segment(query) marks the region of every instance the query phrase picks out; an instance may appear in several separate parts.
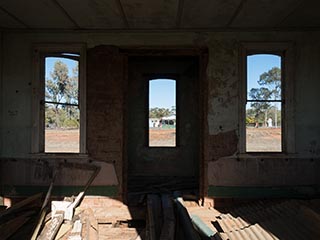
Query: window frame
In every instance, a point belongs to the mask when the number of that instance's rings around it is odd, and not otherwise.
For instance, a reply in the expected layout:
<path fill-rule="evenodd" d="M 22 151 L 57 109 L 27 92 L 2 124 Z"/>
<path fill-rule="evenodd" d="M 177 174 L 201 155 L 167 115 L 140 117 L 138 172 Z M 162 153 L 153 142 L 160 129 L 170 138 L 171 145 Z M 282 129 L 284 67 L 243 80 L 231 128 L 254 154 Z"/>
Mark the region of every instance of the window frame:
<path fill-rule="evenodd" d="M 270 154 L 268 155 L 283 154 L 291 154 L 295 153 L 295 142 L 294 135 L 295 137 L 294 122 L 294 93 L 293 52 L 293 43 L 289 42 L 242 42 L 240 48 L 240 76 L 241 80 L 239 90 L 240 101 L 239 112 L 239 150 L 240 154 L 259 155 L 263 155 Z M 281 110 L 282 114 L 281 118 L 282 144 L 282 151 L 278 152 L 267 151 L 255 152 L 246 152 L 246 121 L 245 123 L 246 116 L 247 92 L 247 57 L 255 54 L 269 54 L 276 55 L 281 57 L 281 73 L 282 77 L 281 82 Z"/>
<path fill-rule="evenodd" d="M 180 144 L 179 129 L 180 124 L 179 117 L 179 100 L 178 96 L 179 80 L 179 74 L 171 73 L 167 74 L 146 74 L 144 75 L 145 79 L 145 87 L 146 91 L 145 102 L 145 107 L 146 111 L 145 116 L 145 124 L 146 128 L 145 135 L 145 146 L 150 149 L 165 148 L 169 149 L 173 149 L 178 148 Z M 175 91 L 176 97 L 176 119 L 175 146 L 150 146 L 149 143 L 149 95 L 150 97 L 149 87 L 150 81 L 154 80 L 158 80 L 159 79 L 165 79 L 175 81 L 176 93 Z"/>
<path fill-rule="evenodd" d="M 59 154 L 74 155 L 85 154 L 87 150 L 86 149 L 86 44 L 76 43 L 74 44 L 38 44 L 33 47 L 33 68 L 34 66 L 32 82 L 33 87 L 32 112 L 33 119 L 32 120 L 32 141 L 31 152 L 34 154 L 43 154 L 46 156 Z M 44 127 L 45 109 L 45 90 L 44 92 L 45 84 L 45 57 L 54 57 L 63 53 L 74 53 L 79 54 L 79 80 L 78 84 L 79 98 L 78 102 L 80 113 L 80 127 L 79 148 L 79 152 L 70 153 L 66 152 L 45 152 L 45 131 Z"/>

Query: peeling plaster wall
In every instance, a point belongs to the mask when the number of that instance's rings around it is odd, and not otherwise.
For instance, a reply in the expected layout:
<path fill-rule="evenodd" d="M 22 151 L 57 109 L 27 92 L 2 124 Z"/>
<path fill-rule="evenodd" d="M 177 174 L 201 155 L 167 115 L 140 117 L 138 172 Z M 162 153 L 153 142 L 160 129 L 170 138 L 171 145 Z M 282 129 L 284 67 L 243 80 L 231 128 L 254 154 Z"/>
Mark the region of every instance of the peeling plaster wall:
<path fill-rule="evenodd" d="M 0 157 L 14 159 L 18 162 L 30 158 L 31 142 L 32 45 L 37 43 L 84 42 L 90 48 L 101 45 L 127 46 L 162 46 L 166 47 L 205 46 L 209 48 L 209 59 L 207 71 L 208 99 L 205 119 L 208 130 L 204 133 L 205 145 L 204 173 L 205 191 L 210 186 L 280 186 L 303 185 L 319 185 L 320 179 L 317 173 L 320 169 L 320 108 L 316 107 L 320 99 L 318 91 L 320 87 L 320 32 L 301 33 L 297 32 L 248 32 L 236 33 L 230 32 L 220 33 L 216 32 L 208 33 L 178 32 L 180 33 L 170 33 L 3 33 L 3 40 L 3 76 L 2 83 L 1 128 L 2 147 Z M 239 44 L 242 41 L 293 41 L 295 45 L 295 78 L 289 81 L 294 81 L 295 89 L 295 114 L 296 154 L 292 156 L 265 157 L 258 157 L 238 156 L 239 130 L 238 122 L 239 90 Z M 19 184 L 32 184 L 32 178 L 26 165 L 22 165 L 19 171 L 12 168 L 8 169 L 10 179 L 5 181 Z M 110 165 L 100 177 L 103 184 L 118 183 L 119 173 L 110 183 L 102 177 L 116 171 L 113 163 L 105 163 Z M 24 177 L 20 176 L 20 172 L 24 172 Z M 8 164 L 3 160 L 2 165 Z"/>
<path fill-rule="evenodd" d="M 320 115 L 319 99 L 320 79 L 320 46 L 319 41 L 314 38 L 310 42 L 301 44 L 299 49 L 297 49 L 297 60 L 296 103 L 296 149 L 298 153 L 312 157 L 319 157 L 320 153 L 320 143 L 319 139 L 320 133 L 320 123 L 319 119 Z"/>
<path fill-rule="evenodd" d="M 238 44 L 236 40 L 232 39 L 231 40 L 219 41 L 211 41 L 209 47 L 209 59 L 207 74 L 209 81 L 209 90 L 208 97 L 209 101 L 208 112 L 208 119 L 209 135 L 216 135 L 220 133 L 228 132 L 237 129 L 238 121 L 238 95 L 239 91 L 238 88 L 239 84 L 238 67 Z"/>

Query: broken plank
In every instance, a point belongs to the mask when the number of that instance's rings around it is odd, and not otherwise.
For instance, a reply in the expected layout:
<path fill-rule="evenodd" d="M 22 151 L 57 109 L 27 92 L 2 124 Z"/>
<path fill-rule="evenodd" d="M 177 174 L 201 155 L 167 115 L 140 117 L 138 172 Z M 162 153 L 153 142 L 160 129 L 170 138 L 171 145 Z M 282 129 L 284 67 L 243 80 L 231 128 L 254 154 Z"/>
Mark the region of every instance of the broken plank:
<path fill-rule="evenodd" d="M 177 216 L 179 223 L 180 226 L 181 224 L 181 229 L 184 235 L 189 237 L 188 238 L 188 239 L 193 240 L 198 240 L 202 239 L 200 237 L 194 228 L 191 221 L 189 214 L 184 205 L 184 201 L 183 201 L 182 197 L 177 196 L 174 201 L 176 204 L 177 212 Z"/>
<path fill-rule="evenodd" d="M 95 240 L 99 239 L 98 232 L 98 222 L 94 215 L 93 210 L 90 208 L 86 209 L 80 214 L 80 219 L 83 225 L 82 229 L 82 233 L 81 235 L 84 240 Z"/>
<path fill-rule="evenodd" d="M 192 223 L 197 230 L 200 234 L 202 236 L 206 238 L 207 239 L 213 239 L 217 238 L 220 239 L 219 233 L 217 231 L 213 231 L 210 227 L 205 224 L 198 215 L 192 213 L 191 218 Z"/>
<path fill-rule="evenodd" d="M 61 225 L 59 230 L 55 238 L 55 240 L 57 240 L 61 239 L 66 236 L 67 233 L 70 232 L 73 226 L 72 223 L 65 223 Z"/>
<path fill-rule="evenodd" d="M 36 194 L 21 201 L 11 207 L 0 213 L 0 220 L 3 217 L 13 213 L 30 204 L 35 201 L 40 199 L 42 195 L 42 193 L 38 193 L 40 194 Z"/>
<path fill-rule="evenodd" d="M 147 203 L 148 223 L 148 228 L 149 238 L 150 240 L 154 240 L 159 239 L 161 231 L 162 226 L 161 211 L 161 205 L 159 196 L 155 194 L 149 194 L 147 197 Z"/>
<path fill-rule="evenodd" d="M 161 231 L 160 240 L 174 240 L 175 236 L 175 218 L 174 214 L 173 201 L 171 197 L 168 196 L 170 195 L 162 195 L 161 198 L 162 202 L 163 216 L 163 225 Z"/>
<path fill-rule="evenodd" d="M 13 234 L 17 232 L 17 230 L 21 228 L 31 217 L 32 214 L 34 214 L 34 212 L 30 211 L 31 212 L 27 212 L 24 214 L 8 221 L 0 226 L 1 239 L 6 239 L 13 235 Z"/>
<path fill-rule="evenodd" d="M 76 220 L 74 223 L 73 228 L 68 238 L 68 240 L 82 240 L 81 234 L 82 230 L 82 224 L 80 220 Z"/>
<path fill-rule="evenodd" d="M 41 233 L 37 239 L 40 240 L 53 240 L 58 232 L 63 222 L 64 218 L 64 213 L 57 213 L 56 215 L 52 217 L 51 221 L 46 224 Z"/>

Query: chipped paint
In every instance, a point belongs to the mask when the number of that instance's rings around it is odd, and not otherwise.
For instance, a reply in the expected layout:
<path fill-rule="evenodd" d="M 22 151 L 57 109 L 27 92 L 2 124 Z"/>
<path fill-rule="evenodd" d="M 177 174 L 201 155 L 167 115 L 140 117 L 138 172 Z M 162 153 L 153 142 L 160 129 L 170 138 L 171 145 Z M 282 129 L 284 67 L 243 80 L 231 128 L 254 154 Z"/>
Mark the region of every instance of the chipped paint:
<path fill-rule="evenodd" d="M 215 40 L 210 44 L 209 53 L 209 66 L 207 71 L 208 77 L 209 92 L 208 101 L 209 99 L 208 107 L 209 105 L 207 120 L 208 118 L 209 134 L 214 135 L 225 132 L 236 130 L 238 123 L 238 84 L 239 80 L 238 73 L 238 58 L 237 45 L 236 41 L 219 41 Z"/>

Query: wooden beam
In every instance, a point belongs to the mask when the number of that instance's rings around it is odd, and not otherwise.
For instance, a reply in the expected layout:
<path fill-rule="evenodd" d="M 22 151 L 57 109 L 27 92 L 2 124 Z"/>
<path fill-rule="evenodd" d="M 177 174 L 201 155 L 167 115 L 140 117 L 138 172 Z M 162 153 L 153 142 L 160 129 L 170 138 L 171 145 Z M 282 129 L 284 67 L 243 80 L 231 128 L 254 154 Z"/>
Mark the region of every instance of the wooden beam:
<path fill-rule="evenodd" d="M 57 234 L 63 222 L 64 218 L 64 213 L 62 212 L 52 217 L 51 221 L 48 222 L 44 227 L 41 233 L 38 237 L 37 240 L 53 240 Z"/>
<path fill-rule="evenodd" d="M 26 28 L 31 29 L 31 27 L 24 22 L 13 14 L 7 10 L 3 7 L 0 6 L 0 10 L 4 12 L 12 18 L 17 22 L 22 25 Z"/>
<path fill-rule="evenodd" d="M 76 28 L 80 29 L 81 27 L 79 25 L 71 16 L 66 10 L 58 1 L 59 0 L 52 0 L 52 1 L 58 8 L 59 9 L 60 9 L 62 13 L 66 16 L 69 21 L 73 23 Z"/>
<path fill-rule="evenodd" d="M 30 215 L 34 214 L 34 212 L 30 211 L 32 212 L 27 212 L 20 216 L 15 217 L 15 218 L 8 221 L 0 226 L 0 238 L 2 239 L 6 239 L 8 238 L 18 231 L 31 217 Z"/>
<path fill-rule="evenodd" d="M 175 238 L 175 219 L 173 203 L 173 199 L 167 195 L 162 195 L 161 198 L 162 202 L 163 216 L 163 225 L 161 231 L 160 240 L 174 240 Z"/>
<path fill-rule="evenodd" d="M 183 11 L 184 7 L 184 0 L 179 0 L 178 2 L 178 6 L 176 20 L 176 28 L 179 28 L 177 29 L 181 28 L 181 24 Z"/>
<path fill-rule="evenodd" d="M 0 213 L 0 218 L 1 218 L 8 215 L 13 213 L 19 210 L 35 201 L 40 200 L 42 193 L 39 193 L 19 202 L 6 210 Z"/>
<path fill-rule="evenodd" d="M 148 217 L 147 222 L 147 226 L 150 240 L 155 240 L 159 239 L 161 231 L 162 226 L 161 211 L 161 201 L 159 196 L 155 194 L 149 194 L 147 197 L 147 215 Z"/>
<path fill-rule="evenodd" d="M 230 27 L 236 18 L 239 14 L 247 0 L 241 0 L 240 4 L 239 5 L 228 22 L 226 25 L 226 27 Z"/>
<path fill-rule="evenodd" d="M 117 5 L 122 18 L 122 20 L 124 24 L 125 28 L 129 29 L 130 27 L 129 23 L 122 5 L 121 0 L 116 0 L 116 3 Z"/>
<path fill-rule="evenodd" d="M 285 16 L 285 17 L 280 20 L 274 27 L 278 27 L 282 25 L 282 23 L 284 23 L 298 8 L 302 8 L 300 7 L 306 2 L 302 0 L 300 0 L 300 1 L 295 4 L 294 4 L 290 6 L 288 6 L 288 12 Z"/>

